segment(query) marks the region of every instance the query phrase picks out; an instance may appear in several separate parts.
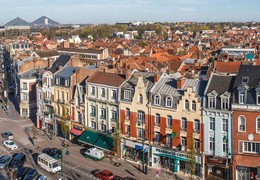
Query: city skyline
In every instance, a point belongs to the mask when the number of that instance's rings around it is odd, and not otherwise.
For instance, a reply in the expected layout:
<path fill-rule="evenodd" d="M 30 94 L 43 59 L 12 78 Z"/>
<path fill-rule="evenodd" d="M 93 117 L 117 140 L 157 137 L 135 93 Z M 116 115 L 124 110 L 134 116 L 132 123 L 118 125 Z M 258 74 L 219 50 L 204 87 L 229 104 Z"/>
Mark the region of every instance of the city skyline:
<path fill-rule="evenodd" d="M 171 1 L 167 0 L 156 1 L 154 0 L 114 0 L 112 4 L 111 1 L 105 0 L 91 1 L 87 0 L 83 2 L 79 0 L 72 1 L 70 0 L 52 0 L 54 1 L 46 0 L 27 0 L 26 2 L 17 0 L 10 1 L 3 1 L 1 2 L 3 9 L 1 9 L 0 24 L 5 24 L 16 17 L 19 17 L 29 22 L 34 21 L 37 17 L 46 16 L 62 24 L 73 23 L 87 24 L 88 23 L 107 23 L 126 22 L 140 20 L 167 22 L 191 21 L 198 22 L 225 22 L 230 21 L 237 22 L 260 21 L 260 13 L 257 8 L 260 2 L 255 0 L 250 0 L 246 1 L 238 0 L 236 2 L 229 0 L 220 0 L 216 1 L 204 0 L 183 0 L 180 2 L 176 0 Z"/>

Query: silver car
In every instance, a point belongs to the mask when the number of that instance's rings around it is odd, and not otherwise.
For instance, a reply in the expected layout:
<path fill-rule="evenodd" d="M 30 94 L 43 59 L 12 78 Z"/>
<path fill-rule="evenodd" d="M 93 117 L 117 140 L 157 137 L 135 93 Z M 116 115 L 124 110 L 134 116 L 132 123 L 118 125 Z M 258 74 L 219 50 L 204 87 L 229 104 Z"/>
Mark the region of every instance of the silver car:
<path fill-rule="evenodd" d="M 0 159 L 0 169 L 6 169 L 7 168 L 9 164 L 12 159 L 12 157 L 7 155 L 3 155 L 5 156 L 1 156 Z"/>

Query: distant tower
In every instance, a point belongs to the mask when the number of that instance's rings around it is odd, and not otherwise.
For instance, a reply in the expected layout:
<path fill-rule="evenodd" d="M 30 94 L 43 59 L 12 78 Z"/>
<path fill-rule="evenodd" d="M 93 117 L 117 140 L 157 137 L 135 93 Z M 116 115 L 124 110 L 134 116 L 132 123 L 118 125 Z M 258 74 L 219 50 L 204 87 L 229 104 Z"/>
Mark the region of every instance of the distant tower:
<path fill-rule="evenodd" d="M 48 18 L 45 18 L 45 25 L 48 25 Z"/>

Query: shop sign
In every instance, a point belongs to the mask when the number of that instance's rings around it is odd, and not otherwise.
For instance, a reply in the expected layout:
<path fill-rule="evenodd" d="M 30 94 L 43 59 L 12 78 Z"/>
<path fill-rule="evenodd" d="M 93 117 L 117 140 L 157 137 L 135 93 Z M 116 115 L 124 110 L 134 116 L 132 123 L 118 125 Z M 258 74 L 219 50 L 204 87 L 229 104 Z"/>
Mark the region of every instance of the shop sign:
<path fill-rule="evenodd" d="M 164 153 L 167 154 L 175 156 L 183 157 L 188 158 L 188 155 L 186 154 L 181 153 L 172 151 L 168 151 L 163 149 L 160 149 L 156 148 L 156 152 Z"/>
<path fill-rule="evenodd" d="M 236 169 L 238 170 L 242 170 L 249 171 L 251 169 L 247 167 L 237 166 Z"/>

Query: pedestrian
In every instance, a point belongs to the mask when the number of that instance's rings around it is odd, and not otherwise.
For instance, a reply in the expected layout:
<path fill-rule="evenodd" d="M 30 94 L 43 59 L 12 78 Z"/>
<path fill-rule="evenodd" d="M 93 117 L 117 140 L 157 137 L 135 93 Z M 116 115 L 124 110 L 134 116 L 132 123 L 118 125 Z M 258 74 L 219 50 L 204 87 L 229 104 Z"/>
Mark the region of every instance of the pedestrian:
<path fill-rule="evenodd" d="M 157 169 L 156 171 L 156 180 L 160 179 L 159 178 L 159 173 Z"/>

